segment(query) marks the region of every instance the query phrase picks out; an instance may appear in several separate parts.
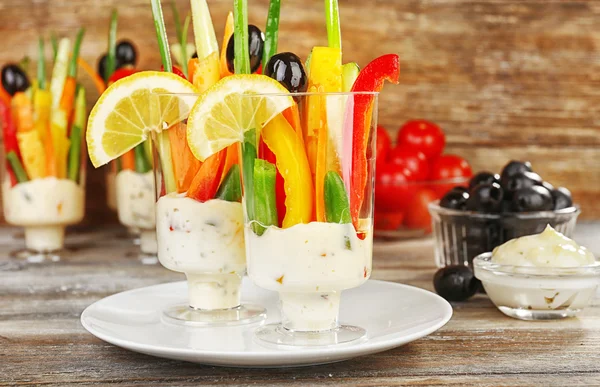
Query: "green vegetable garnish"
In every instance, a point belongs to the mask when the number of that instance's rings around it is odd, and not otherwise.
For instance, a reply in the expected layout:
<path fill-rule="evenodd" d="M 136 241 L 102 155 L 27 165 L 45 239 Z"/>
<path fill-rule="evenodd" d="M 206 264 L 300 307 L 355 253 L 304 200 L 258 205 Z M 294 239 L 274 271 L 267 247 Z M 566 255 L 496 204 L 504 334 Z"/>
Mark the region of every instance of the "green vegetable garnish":
<path fill-rule="evenodd" d="M 144 145 L 145 144 L 141 143 L 134 148 L 135 162 L 135 166 L 136 172 L 141 173 L 146 173 L 150 171 L 152 167 L 146 154 Z"/>
<path fill-rule="evenodd" d="M 255 146 L 250 141 L 246 140 L 242 145 L 242 169 L 243 177 L 244 191 L 249 193 L 253 192 L 253 178 L 255 161 L 257 156 L 257 151 Z M 248 220 L 254 220 L 254 200 L 253 195 L 245 195 L 245 202 Z"/>
<path fill-rule="evenodd" d="M 188 79 L 188 66 L 186 62 L 188 60 L 187 49 L 187 38 L 189 26 L 192 17 L 188 14 L 184 22 L 184 25 L 180 42 L 182 59 L 183 63 L 181 63 L 183 73 Z"/>
<path fill-rule="evenodd" d="M 265 31 L 265 37 L 262 61 L 263 68 L 265 67 L 272 56 L 276 54 L 278 42 L 278 34 L 280 15 L 280 4 L 281 0 L 271 0 L 269 7 Z"/>
<path fill-rule="evenodd" d="M 68 158 L 67 175 L 68 179 L 75 181 L 77 183 L 79 176 L 79 168 L 81 160 L 81 152 L 82 130 L 80 126 L 74 125 L 71 130 L 70 139 L 70 146 Z"/>
<path fill-rule="evenodd" d="M 14 151 L 9 151 L 6 155 L 8 161 L 14 173 L 18 183 L 27 182 L 28 178 L 26 173 L 18 157 Z"/>
<path fill-rule="evenodd" d="M 228 201 L 233 202 L 240 202 L 241 200 L 242 194 L 240 178 L 240 169 L 238 164 L 234 164 L 227 173 L 217 192 L 215 197 L 219 199 Z"/>
<path fill-rule="evenodd" d="M 248 30 L 247 0 L 234 0 L 234 49 L 234 64 L 235 74 L 250 74 L 251 72 L 248 43 L 249 39 Z"/>
<path fill-rule="evenodd" d="M 106 83 L 112 75 L 116 69 L 116 45 L 117 23 L 117 19 L 118 15 L 116 9 L 112 11 L 108 39 L 107 59 L 106 61 L 105 72 L 103 75 Z"/>
<path fill-rule="evenodd" d="M 51 37 L 51 44 L 53 52 L 53 61 L 57 59 L 56 58 L 58 51 L 58 40 L 57 36 L 55 32 L 52 32 Z"/>
<path fill-rule="evenodd" d="M 349 199 L 345 189 L 344 183 L 339 174 L 334 171 L 328 171 L 325 176 L 324 187 L 325 217 L 327 222 L 343 224 L 351 223 L 352 221 L 350 213 L 350 208 Z"/>
<path fill-rule="evenodd" d="M 80 28 L 77 35 L 75 42 L 68 71 L 68 76 L 75 78 L 77 74 L 77 69 L 78 67 L 77 62 L 83 37 L 85 32 L 85 28 Z"/>
<path fill-rule="evenodd" d="M 264 233 L 266 227 L 278 224 L 278 218 L 276 202 L 275 182 L 276 180 L 276 166 L 265 160 L 260 159 L 256 159 L 254 166 L 254 184 L 252 192 L 254 197 L 254 213 L 256 222 L 253 226 L 255 233 L 260 236 Z"/>
<path fill-rule="evenodd" d="M 342 92 L 350 92 L 357 78 L 360 71 L 359 65 L 353 62 L 342 65 Z"/>
<path fill-rule="evenodd" d="M 37 73 L 38 85 L 39 89 L 44 90 L 46 87 L 46 71 L 45 66 L 44 47 L 44 43 L 43 38 L 40 37 L 39 40 L 38 63 Z"/>
<path fill-rule="evenodd" d="M 172 64 L 164 20 L 161 4 L 160 0 L 151 0 L 152 11 L 154 23 L 163 67 L 165 72 L 173 72 Z"/>
<path fill-rule="evenodd" d="M 342 49 L 341 35 L 341 31 L 339 17 L 339 9 L 338 0 L 325 0 L 326 20 L 327 27 L 328 43 L 329 47 Z"/>

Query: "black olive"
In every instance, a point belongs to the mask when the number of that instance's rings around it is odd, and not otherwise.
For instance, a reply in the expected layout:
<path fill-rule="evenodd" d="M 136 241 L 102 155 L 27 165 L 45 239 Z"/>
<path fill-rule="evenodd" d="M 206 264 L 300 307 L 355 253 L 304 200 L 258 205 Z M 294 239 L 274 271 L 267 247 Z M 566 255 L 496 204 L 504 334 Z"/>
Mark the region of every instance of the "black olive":
<path fill-rule="evenodd" d="M 469 198 L 469 193 L 462 187 L 456 187 L 445 194 L 443 198 L 440 201 L 440 207 L 458 210 L 465 210 L 467 201 Z"/>
<path fill-rule="evenodd" d="M 137 62 L 137 53 L 135 47 L 132 42 L 126 40 L 122 40 L 117 44 L 116 49 L 116 55 L 117 61 L 120 65 L 116 67 L 119 68 L 124 65 L 131 65 L 135 66 Z"/>
<path fill-rule="evenodd" d="M 15 64 L 7 64 L 2 68 L 1 75 L 1 82 L 4 89 L 12 96 L 18 92 L 23 92 L 30 87 L 30 82 L 27 76 L 22 68 Z"/>
<path fill-rule="evenodd" d="M 542 186 L 535 185 L 530 187 L 520 189 L 514 193 L 512 200 L 512 210 L 516 212 L 547 211 L 553 210 L 554 204 L 551 193 L 546 188 Z"/>
<path fill-rule="evenodd" d="M 260 66 L 262 58 L 264 46 L 264 35 L 260 29 L 253 25 L 248 25 L 249 47 L 249 52 L 251 72 L 252 73 L 256 72 Z M 226 50 L 226 56 L 228 68 L 231 73 L 235 73 L 234 66 L 234 35 L 232 35 L 228 43 Z"/>
<path fill-rule="evenodd" d="M 278 81 L 292 93 L 299 92 L 305 92 L 307 88 L 307 78 L 301 59 L 296 55 L 290 52 L 284 52 L 272 56 L 264 69 L 264 74 Z"/>
<path fill-rule="evenodd" d="M 543 181 L 541 177 L 536 173 L 527 171 L 523 171 L 507 177 L 502 180 L 502 186 L 504 190 L 507 199 L 511 199 L 514 193 L 518 190 L 536 185 L 542 185 Z"/>
<path fill-rule="evenodd" d="M 500 184 L 500 177 L 499 175 L 483 171 L 485 172 L 480 172 L 474 176 L 473 176 L 469 182 L 469 190 L 471 190 L 480 184 L 487 184 L 496 183 Z"/>
<path fill-rule="evenodd" d="M 480 184 L 477 186 L 470 192 L 470 196 L 466 204 L 466 209 L 470 211 L 474 211 L 486 213 L 498 213 L 502 211 L 502 200 L 504 195 L 503 190 L 499 184 L 495 183 L 489 184 Z"/>
<path fill-rule="evenodd" d="M 503 169 L 501 173 L 501 182 L 508 178 L 518 173 L 527 171 L 528 172 L 532 172 L 531 163 L 527 161 L 523 162 L 513 160 L 508 163 Z"/>
<path fill-rule="evenodd" d="M 105 74 L 104 73 L 106 66 L 107 56 L 108 58 L 107 54 L 104 54 L 100 59 L 98 62 L 98 68 L 97 70 L 99 75 L 104 79 Z M 121 68 L 123 65 L 118 58 L 116 58 L 115 69 L 115 70 Z"/>
<path fill-rule="evenodd" d="M 469 267 L 461 265 L 457 265 L 453 266 L 448 266 L 440 269 L 435 273 L 433 282 L 435 290 L 440 296 L 449 301 L 465 301 L 476 293 L 480 286 L 480 281 L 474 277 L 472 270 Z"/>
<path fill-rule="evenodd" d="M 198 56 L 197 52 L 195 52 L 193 53 L 191 58 L 198 58 Z"/>
<path fill-rule="evenodd" d="M 543 181 L 541 185 L 548 189 L 548 190 L 552 192 L 555 189 L 553 185 L 546 181 Z"/>
<path fill-rule="evenodd" d="M 571 193 L 567 188 L 563 187 L 558 188 L 551 191 L 551 195 L 553 199 L 554 206 L 554 210 L 558 210 L 571 207 L 573 206 L 573 203 Z"/>

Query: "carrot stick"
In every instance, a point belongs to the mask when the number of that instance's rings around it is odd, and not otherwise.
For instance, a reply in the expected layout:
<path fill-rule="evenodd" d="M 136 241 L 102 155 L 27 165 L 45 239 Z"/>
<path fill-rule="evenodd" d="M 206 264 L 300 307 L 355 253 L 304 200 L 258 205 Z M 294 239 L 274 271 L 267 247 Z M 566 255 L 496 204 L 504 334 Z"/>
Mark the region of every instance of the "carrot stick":
<path fill-rule="evenodd" d="M 238 164 L 239 160 L 239 151 L 238 144 L 233 144 L 226 148 L 226 156 L 225 163 L 221 179 L 221 183 L 224 179 L 233 165 Z"/>
<path fill-rule="evenodd" d="M 96 72 L 89 63 L 79 56 L 77 60 L 79 65 L 92 80 L 97 90 L 100 96 L 105 90 L 106 86 L 103 80 Z"/>
<path fill-rule="evenodd" d="M 57 168 L 55 160 L 54 144 L 52 140 L 51 128 L 49 124 L 45 124 L 46 128 L 46 133 L 45 137 L 48 140 L 44 141 L 44 145 L 46 162 L 46 176 L 57 176 Z"/>
<path fill-rule="evenodd" d="M 208 157 L 198 171 L 191 184 L 187 192 L 187 196 L 200 202 L 204 202 L 214 198 L 219 186 L 226 156 L 226 148 Z"/>
<path fill-rule="evenodd" d="M 221 77 L 232 75 L 228 68 L 226 56 L 226 51 L 228 43 L 234 31 L 234 20 L 233 13 L 229 12 L 226 22 L 224 32 L 220 56 L 220 67 Z"/>
<path fill-rule="evenodd" d="M 70 119 L 73 107 L 76 89 L 77 61 L 85 29 L 81 28 L 78 33 L 72 54 L 71 62 L 70 62 L 66 81 L 65 82 L 60 102 L 60 109 L 64 111 L 68 120 Z"/>
<path fill-rule="evenodd" d="M 194 157 L 187 142 L 186 132 L 187 130 L 186 124 L 180 123 L 172 127 L 167 131 L 169 136 L 169 141 L 171 149 L 173 169 L 175 176 L 175 180 L 178 193 L 186 192 L 189 188 L 202 163 Z"/>
<path fill-rule="evenodd" d="M 32 104 L 26 94 L 22 92 L 17 92 L 13 97 L 12 101 L 13 113 L 13 118 L 16 124 L 18 132 L 24 132 L 29 131 L 34 129 L 34 124 Z"/>
<path fill-rule="evenodd" d="M 121 156 L 121 164 L 122 170 L 135 170 L 135 153 L 133 149 L 132 149 Z"/>
<path fill-rule="evenodd" d="M 324 196 L 324 187 L 325 175 L 327 172 L 327 156 L 329 137 L 327 123 L 327 112 L 325 103 L 320 104 L 321 112 L 321 124 L 318 131 L 317 150 L 315 176 L 315 199 L 316 217 L 318 222 L 326 222 Z"/>

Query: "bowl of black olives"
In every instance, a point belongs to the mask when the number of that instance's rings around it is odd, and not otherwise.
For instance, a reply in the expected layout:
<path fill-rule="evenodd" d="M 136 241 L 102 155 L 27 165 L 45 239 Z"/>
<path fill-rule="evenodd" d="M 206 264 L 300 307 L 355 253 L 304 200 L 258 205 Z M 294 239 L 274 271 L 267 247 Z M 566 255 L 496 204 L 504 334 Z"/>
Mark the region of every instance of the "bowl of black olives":
<path fill-rule="evenodd" d="M 439 200 L 430 204 L 429 209 L 432 220 L 432 230 L 435 240 L 435 258 L 438 267 L 461 265 L 472 267 L 472 260 L 480 254 L 491 251 L 496 247 L 512 239 L 541 232 L 550 224 L 554 229 L 568 237 L 572 236 L 580 209 L 574 204 L 570 191 L 563 187 L 555 187 L 543 180 L 541 176 L 534 172 L 529 162 L 510 161 L 499 174 L 488 172 L 479 172 L 470 179 L 468 186 L 458 186 L 451 189 Z"/>

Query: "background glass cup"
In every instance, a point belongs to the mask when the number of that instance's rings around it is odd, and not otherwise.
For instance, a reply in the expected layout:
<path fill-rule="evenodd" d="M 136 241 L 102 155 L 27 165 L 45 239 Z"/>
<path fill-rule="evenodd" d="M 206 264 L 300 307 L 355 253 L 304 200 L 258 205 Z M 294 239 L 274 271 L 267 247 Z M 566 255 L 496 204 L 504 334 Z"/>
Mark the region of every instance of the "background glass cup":
<path fill-rule="evenodd" d="M 188 113 L 187 109 L 197 100 L 198 95 L 180 95 L 155 93 L 150 98 L 159 98 L 161 104 L 169 104 L 179 112 L 179 122 L 153 136 L 154 152 L 154 171 L 156 183 L 156 227 L 158 247 L 158 260 L 167 269 L 186 274 L 188 285 L 189 299 L 187 303 L 168 307 L 163 314 L 168 321 L 188 325 L 229 325 L 255 322 L 264 319 L 266 315 L 264 307 L 241 303 L 241 290 L 242 278 L 246 272 L 246 261 L 244 245 L 242 199 L 229 201 L 214 198 L 215 193 L 202 188 L 198 175 L 215 174 L 209 162 L 202 163 L 195 159 L 187 145 L 185 120 Z M 226 167 L 221 176 L 212 176 L 220 180 L 231 171 Z M 236 171 L 240 170 L 236 164 L 231 166 Z M 232 151 L 238 154 L 235 146 Z"/>
<path fill-rule="evenodd" d="M 249 276 L 256 285 L 279 293 L 281 322 L 257 328 L 256 335 L 263 342 L 274 345 L 305 346 L 333 345 L 362 339 L 367 333 L 359 327 L 340 324 L 338 318 L 342 291 L 362 285 L 371 275 L 372 263 L 374 170 L 377 116 L 377 93 L 300 93 L 292 95 L 297 105 L 274 118 L 261 130 L 252 129 L 246 133 L 240 156 L 242 166 L 246 248 Z M 340 197 L 347 199 L 352 187 L 363 195 L 362 202 L 350 195 L 350 200 L 359 202 L 359 211 L 353 225 L 348 207 L 342 210 Z M 362 141 L 364 148 L 364 170 L 359 170 L 352 151 L 356 141 Z M 261 106 L 267 95 L 248 95 L 252 106 Z M 334 222 L 335 206 L 344 215 Z M 361 115 L 359 106 L 369 106 L 373 108 Z M 364 178 L 363 187 L 355 180 L 361 173 Z M 357 128 L 366 123 L 369 130 L 362 133 Z M 289 94 L 267 96 L 271 98 L 289 98 Z M 341 182 L 336 186 L 328 183 L 333 181 Z M 332 195 L 325 201 L 325 192 Z M 324 183 L 313 186 L 314 181 Z"/>
<path fill-rule="evenodd" d="M 27 181 L 18 182 L 16 178 L 12 163 L 7 162 L 7 156 L 3 151 L 1 162 L 2 195 L 4 216 L 8 224 L 24 227 L 25 235 L 25 249 L 14 253 L 16 257 L 25 259 L 31 263 L 60 260 L 61 252 L 64 248 L 65 230 L 66 226 L 77 224 L 83 219 L 85 211 L 85 178 L 87 154 L 84 141 L 77 142 L 71 141 L 65 160 L 56 161 L 56 175 L 45 174 L 35 171 L 36 178 L 31 178 L 34 173 L 32 167 L 19 158 L 19 162 L 24 172 L 27 176 Z"/>
<path fill-rule="evenodd" d="M 116 162 L 116 170 L 115 184 L 117 209 L 119 221 L 130 230 L 139 230 L 140 261 L 146 264 L 158 264 L 157 253 L 155 210 L 155 193 L 154 174 L 152 170 L 153 159 L 151 146 L 149 139 L 121 157 Z"/>

